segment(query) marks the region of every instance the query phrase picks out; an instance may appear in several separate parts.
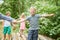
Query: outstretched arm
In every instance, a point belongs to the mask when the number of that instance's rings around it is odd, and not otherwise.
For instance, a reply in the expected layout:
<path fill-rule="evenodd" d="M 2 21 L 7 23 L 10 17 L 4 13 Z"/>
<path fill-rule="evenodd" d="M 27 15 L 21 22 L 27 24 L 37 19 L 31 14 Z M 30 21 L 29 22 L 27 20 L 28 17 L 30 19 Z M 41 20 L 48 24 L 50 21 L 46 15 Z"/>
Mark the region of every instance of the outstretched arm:
<path fill-rule="evenodd" d="M 0 19 L 6 20 L 10 22 L 12 22 L 14 19 L 10 17 L 8 17 L 0 13 Z"/>
<path fill-rule="evenodd" d="M 26 19 L 22 20 L 16 22 L 19 23 L 26 21 Z"/>
<path fill-rule="evenodd" d="M 41 17 L 47 17 L 54 16 L 54 14 L 42 14 Z"/>
<path fill-rule="evenodd" d="M 30 16 L 29 16 L 23 20 L 18 21 L 16 21 L 20 23 L 28 20 L 29 21 L 30 20 Z"/>

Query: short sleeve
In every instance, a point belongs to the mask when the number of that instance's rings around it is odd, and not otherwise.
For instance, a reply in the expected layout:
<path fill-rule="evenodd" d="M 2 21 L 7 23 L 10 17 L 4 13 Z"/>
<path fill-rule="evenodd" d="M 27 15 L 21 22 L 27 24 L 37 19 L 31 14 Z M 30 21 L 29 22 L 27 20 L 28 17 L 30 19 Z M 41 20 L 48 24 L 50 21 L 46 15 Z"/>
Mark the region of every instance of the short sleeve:
<path fill-rule="evenodd" d="M 35 15 L 39 18 L 41 17 L 40 14 Z"/>
<path fill-rule="evenodd" d="M 30 16 L 29 16 L 25 19 L 29 21 L 30 20 Z"/>

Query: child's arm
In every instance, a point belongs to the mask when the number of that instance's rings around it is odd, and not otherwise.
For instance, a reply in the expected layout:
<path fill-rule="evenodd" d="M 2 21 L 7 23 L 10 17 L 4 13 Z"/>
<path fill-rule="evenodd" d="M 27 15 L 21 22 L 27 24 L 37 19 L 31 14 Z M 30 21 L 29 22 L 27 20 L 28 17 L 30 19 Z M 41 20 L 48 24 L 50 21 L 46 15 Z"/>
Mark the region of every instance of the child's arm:
<path fill-rule="evenodd" d="M 16 20 L 14 18 L 10 17 L 8 17 L 0 13 L 0 19 L 6 20 L 10 22 L 16 23 Z"/>
<path fill-rule="evenodd" d="M 13 29 L 14 31 L 16 29 L 16 25 L 12 23 Z"/>
<path fill-rule="evenodd" d="M 0 13 L 0 19 L 6 20 L 10 22 L 13 22 L 14 18 L 8 17 Z"/>
<path fill-rule="evenodd" d="M 22 20 L 16 22 L 19 23 L 26 21 L 26 19 Z"/>
<path fill-rule="evenodd" d="M 19 23 L 24 22 L 28 20 L 29 21 L 30 20 L 30 16 L 29 16 L 24 19 L 16 22 Z"/>
<path fill-rule="evenodd" d="M 2 21 L 2 28 L 4 25 L 4 21 Z"/>

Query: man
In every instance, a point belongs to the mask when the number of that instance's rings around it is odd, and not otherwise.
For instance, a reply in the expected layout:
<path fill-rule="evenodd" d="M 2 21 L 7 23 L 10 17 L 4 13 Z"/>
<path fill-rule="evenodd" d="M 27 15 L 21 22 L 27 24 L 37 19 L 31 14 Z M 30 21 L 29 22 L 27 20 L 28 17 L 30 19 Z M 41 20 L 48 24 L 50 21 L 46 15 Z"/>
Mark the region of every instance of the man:
<path fill-rule="evenodd" d="M 20 22 L 22 22 L 28 20 L 30 24 L 30 26 L 28 34 L 28 40 L 38 40 L 38 32 L 39 26 L 38 22 L 39 18 L 44 17 L 53 16 L 55 14 L 44 14 L 42 15 L 36 14 L 36 9 L 33 7 L 30 8 L 30 13 L 31 15 L 25 19 L 21 21 L 17 21 Z"/>

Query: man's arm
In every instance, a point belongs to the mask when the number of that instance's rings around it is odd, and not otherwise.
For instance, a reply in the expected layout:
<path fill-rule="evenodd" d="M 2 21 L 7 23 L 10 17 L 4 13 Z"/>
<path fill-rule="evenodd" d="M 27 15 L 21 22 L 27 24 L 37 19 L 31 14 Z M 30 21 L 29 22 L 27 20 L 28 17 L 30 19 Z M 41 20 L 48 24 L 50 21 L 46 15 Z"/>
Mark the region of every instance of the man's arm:
<path fill-rule="evenodd" d="M 12 22 L 14 19 L 10 17 L 8 17 L 0 13 L 0 19 L 6 20 L 10 22 Z"/>
<path fill-rule="evenodd" d="M 54 16 L 54 14 L 42 14 L 41 17 L 47 17 Z"/>
<path fill-rule="evenodd" d="M 16 21 L 20 23 L 28 20 L 29 21 L 30 20 L 30 16 L 29 16 L 23 20 L 18 21 Z"/>

